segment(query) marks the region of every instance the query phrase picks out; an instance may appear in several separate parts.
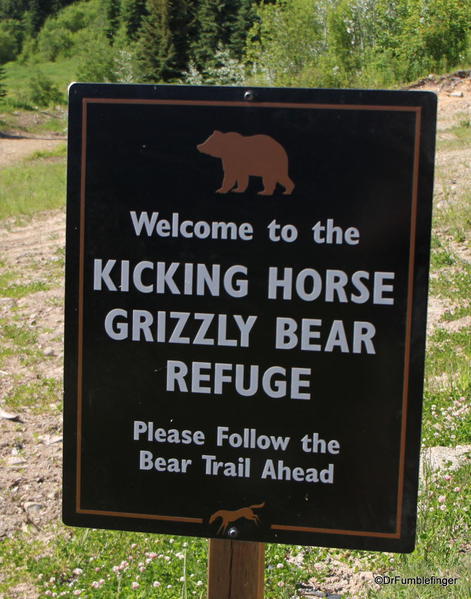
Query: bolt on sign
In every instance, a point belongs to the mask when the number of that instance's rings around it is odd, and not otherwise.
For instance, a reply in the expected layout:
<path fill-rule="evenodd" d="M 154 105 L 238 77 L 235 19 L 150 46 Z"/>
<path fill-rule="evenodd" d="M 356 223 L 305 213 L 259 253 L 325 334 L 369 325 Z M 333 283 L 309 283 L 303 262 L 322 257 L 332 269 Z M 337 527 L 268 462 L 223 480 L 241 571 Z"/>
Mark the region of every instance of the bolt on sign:
<path fill-rule="evenodd" d="M 414 549 L 436 109 L 436 96 L 426 92 L 404 92 L 166 86 L 73 84 L 70 90 L 66 291 L 64 491 L 64 521 L 70 525 L 273 542 L 406 552 Z"/>

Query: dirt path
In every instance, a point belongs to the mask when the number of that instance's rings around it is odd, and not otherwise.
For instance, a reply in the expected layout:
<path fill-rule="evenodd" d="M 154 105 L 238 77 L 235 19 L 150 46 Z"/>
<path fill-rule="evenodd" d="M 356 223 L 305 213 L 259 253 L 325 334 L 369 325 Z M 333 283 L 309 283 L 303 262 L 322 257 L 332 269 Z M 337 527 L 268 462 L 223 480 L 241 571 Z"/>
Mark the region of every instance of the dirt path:
<path fill-rule="evenodd" d="M 4 266 L 0 266 L 0 276 L 8 274 L 13 276 L 10 285 L 39 285 L 43 290 L 20 297 L 0 297 L 0 323 L 8 322 L 4 351 L 11 352 L 3 362 L 0 372 L 0 460 L 3 464 L 0 482 L 0 537 L 9 536 L 19 529 L 32 529 L 39 533 L 45 524 L 60 517 L 60 497 L 62 429 L 60 406 L 63 353 L 62 348 L 63 316 L 63 250 L 65 238 L 65 212 L 53 212 L 40 215 L 23 227 L 11 229 L 9 220 L 0 224 L 0 258 Z M 16 393 L 23 393 L 25 406 L 16 410 L 4 405 L 4 400 Z M 22 343 L 23 337 L 26 342 L 24 349 L 30 355 L 20 352 L 16 340 Z M 27 347 L 28 338 L 34 341 L 34 347 Z"/>
<path fill-rule="evenodd" d="M 62 370 L 63 290 L 62 261 L 63 257 L 65 220 L 64 211 L 40 214 L 21 228 L 12 227 L 13 221 L 0 222 L 0 277 L 13 273 L 12 285 L 36 283 L 45 287 L 39 291 L 19 297 L 0 297 L 0 326 L 3 321 L 25 329 L 35 341 L 33 355 L 25 358 L 16 349 L 14 342 L 7 339 L 11 351 L 0 371 L 0 461 L 2 468 L 0 483 L 0 539 L 22 529 L 44 537 L 47 524 L 58 520 L 60 516 L 62 428 L 60 411 Z M 471 79 L 467 78 L 440 82 L 424 81 L 422 88 L 439 92 L 439 139 L 446 139 L 450 129 L 466 119 L 471 120 Z M 444 171 L 436 185 L 436 202 L 447 201 L 445 187 L 469 185 L 471 181 L 470 169 L 471 157 L 469 149 L 453 150 L 439 153 L 437 159 L 438 169 Z M 17 162 L 38 150 L 52 150 L 64 139 L 12 139 L 0 138 L 0 168 Z M 447 307 L 444 301 L 431 299 L 429 310 L 429 328 L 436 326 Z M 28 401 L 16 410 L 6 408 L 4 401 L 19 388 L 23 389 Z M 343 592 L 351 591 L 358 582 L 353 574 L 350 579 L 346 576 Z M 39 387 L 46 380 L 52 389 L 50 396 Z M 35 409 L 35 401 L 41 402 L 41 411 Z M 31 597 L 35 595 L 22 594 L 14 596 Z M 5 415 L 2 410 L 13 413 Z"/>
<path fill-rule="evenodd" d="M 53 150 L 65 142 L 65 138 L 48 138 L 44 139 L 38 138 L 0 138 L 0 168 L 14 164 L 30 156 L 37 151 L 49 151 Z"/>

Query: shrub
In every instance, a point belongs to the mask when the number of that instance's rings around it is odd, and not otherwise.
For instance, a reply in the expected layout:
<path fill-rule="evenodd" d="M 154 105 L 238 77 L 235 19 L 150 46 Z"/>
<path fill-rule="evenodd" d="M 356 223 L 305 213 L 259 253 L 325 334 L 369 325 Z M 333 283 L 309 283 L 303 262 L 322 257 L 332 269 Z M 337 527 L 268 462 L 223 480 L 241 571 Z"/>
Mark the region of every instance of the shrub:
<path fill-rule="evenodd" d="M 46 107 L 52 104 L 58 104 L 66 102 L 64 96 L 53 82 L 53 81 L 39 71 L 38 70 L 29 82 L 29 101 L 34 105 L 42 107 Z"/>
<path fill-rule="evenodd" d="M 37 44 L 38 50 L 44 60 L 49 61 L 55 61 L 59 56 L 66 57 L 70 56 L 70 54 L 73 44 L 72 36 L 68 31 L 57 26 L 57 20 L 48 20 L 42 28 L 37 40 Z"/>

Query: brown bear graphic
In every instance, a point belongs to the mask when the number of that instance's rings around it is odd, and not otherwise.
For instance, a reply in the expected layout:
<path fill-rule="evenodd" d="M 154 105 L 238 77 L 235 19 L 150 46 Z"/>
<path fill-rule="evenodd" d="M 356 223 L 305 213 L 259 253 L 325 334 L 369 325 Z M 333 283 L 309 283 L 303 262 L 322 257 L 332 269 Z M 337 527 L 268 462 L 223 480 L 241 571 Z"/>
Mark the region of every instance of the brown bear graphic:
<path fill-rule="evenodd" d="M 284 194 L 291 194 L 295 186 L 288 174 L 288 158 L 285 150 L 276 140 L 269 136 L 260 134 L 248 136 L 244 136 L 236 132 L 226 132 L 214 131 L 204 143 L 197 145 L 197 149 L 201 152 L 211 156 L 221 158 L 224 174 L 222 185 L 216 192 L 221 193 L 226 193 L 232 190 L 239 193 L 246 191 L 250 176 L 262 177 L 264 189 L 258 193 L 262 195 L 272 195 L 278 182 L 284 187 Z"/>

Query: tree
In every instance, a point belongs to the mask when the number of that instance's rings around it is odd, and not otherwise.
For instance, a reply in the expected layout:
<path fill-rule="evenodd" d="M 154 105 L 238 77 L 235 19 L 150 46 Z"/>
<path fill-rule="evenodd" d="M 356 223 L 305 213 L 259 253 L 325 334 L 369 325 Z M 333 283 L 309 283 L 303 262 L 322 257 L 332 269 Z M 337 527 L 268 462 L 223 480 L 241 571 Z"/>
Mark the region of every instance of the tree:
<path fill-rule="evenodd" d="M 0 63 L 0 98 L 2 98 L 6 96 L 7 92 L 4 82 L 6 75 L 4 66 Z"/>
<path fill-rule="evenodd" d="M 194 1 L 184 0 L 148 0 L 146 6 L 148 15 L 143 18 L 138 41 L 138 61 L 142 78 L 147 81 L 171 81 L 179 78 L 187 67 L 189 55 L 189 43 L 191 39 L 192 29 L 194 25 L 193 12 Z"/>
<path fill-rule="evenodd" d="M 148 13 L 144 18 L 141 26 L 138 44 L 138 58 L 140 74 L 144 81 L 154 82 L 167 79 L 171 75 L 172 71 L 171 65 L 174 59 L 175 52 L 173 47 L 169 25 L 169 9 L 167 0 L 148 0 L 146 6 Z"/>
<path fill-rule="evenodd" d="M 234 33 L 241 4 L 241 0 L 201 0 L 196 15 L 196 25 L 197 33 L 196 38 L 192 45 L 192 57 L 198 69 L 202 70 L 209 65 L 213 63 L 213 59 L 218 48 L 223 48 L 229 45 L 232 37 Z"/>
<path fill-rule="evenodd" d="M 122 0 L 121 9 L 121 22 L 124 28 L 126 37 L 132 41 L 136 41 L 144 17 L 148 14 L 146 8 L 146 0 Z"/>
<path fill-rule="evenodd" d="M 120 0 L 102 0 L 102 5 L 106 21 L 105 28 L 105 34 L 112 45 L 114 37 L 118 30 L 120 23 Z"/>
<path fill-rule="evenodd" d="M 234 20 L 232 31 L 230 37 L 228 46 L 231 53 L 234 57 L 240 60 L 242 58 L 245 48 L 246 41 L 248 33 L 254 24 L 257 18 L 256 9 L 254 0 L 240 0 L 240 5 Z"/>

